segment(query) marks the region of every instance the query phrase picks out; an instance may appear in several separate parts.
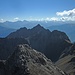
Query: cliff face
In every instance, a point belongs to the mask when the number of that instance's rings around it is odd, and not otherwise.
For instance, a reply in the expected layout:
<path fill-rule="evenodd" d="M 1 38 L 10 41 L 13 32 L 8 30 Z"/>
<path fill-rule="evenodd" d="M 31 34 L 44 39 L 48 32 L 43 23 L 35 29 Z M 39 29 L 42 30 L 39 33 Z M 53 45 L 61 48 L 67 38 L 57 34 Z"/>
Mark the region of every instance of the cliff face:
<path fill-rule="evenodd" d="M 32 28 L 33 29 L 22 28 L 18 30 L 17 31 L 12 33 L 8 36 L 6 37 L 9 38 L 25 38 L 27 40 L 31 47 L 37 50 L 42 52 L 43 53 L 49 58 L 53 61 L 56 61 L 59 57 L 64 49 L 69 46 L 71 45 L 70 41 L 67 35 L 63 32 L 58 31 L 56 30 L 52 31 L 52 32 L 47 29 L 44 28 L 38 24 L 38 25 Z"/>
<path fill-rule="evenodd" d="M 18 45 L 14 52 L 8 59 L 8 61 L 7 59 L 4 63 L 0 63 L 0 65 L 3 64 L 3 67 L 0 67 L 0 74 L 3 75 L 66 75 L 64 72 L 55 66 L 54 65 L 51 61 L 50 59 L 49 59 L 43 54 L 33 49 L 27 45 L 23 45 L 25 44 L 21 45 Z"/>

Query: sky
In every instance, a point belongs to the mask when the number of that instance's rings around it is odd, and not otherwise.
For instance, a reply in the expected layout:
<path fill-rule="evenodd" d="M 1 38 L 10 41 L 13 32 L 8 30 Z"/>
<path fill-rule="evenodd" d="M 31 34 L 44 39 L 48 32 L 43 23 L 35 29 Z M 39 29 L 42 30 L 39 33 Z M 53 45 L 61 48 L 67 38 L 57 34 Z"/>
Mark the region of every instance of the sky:
<path fill-rule="evenodd" d="M 67 21 L 72 20 L 70 21 L 75 21 L 75 0 L 0 0 L 0 22 L 6 21 L 10 21 L 25 20 L 36 20 L 43 21 L 41 20 L 56 21 Z"/>

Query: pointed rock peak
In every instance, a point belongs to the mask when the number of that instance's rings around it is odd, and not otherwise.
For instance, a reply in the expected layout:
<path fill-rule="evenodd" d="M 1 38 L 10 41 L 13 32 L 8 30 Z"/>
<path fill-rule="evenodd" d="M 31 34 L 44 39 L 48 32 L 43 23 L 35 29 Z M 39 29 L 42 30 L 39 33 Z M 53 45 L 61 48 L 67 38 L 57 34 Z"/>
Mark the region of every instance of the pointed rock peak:
<path fill-rule="evenodd" d="M 38 24 L 34 27 L 43 27 L 39 24 Z"/>
<path fill-rule="evenodd" d="M 38 27 L 42 27 L 39 23 L 37 26 Z"/>
<path fill-rule="evenodd" d="M 37 25 L 31 29 L 40 30 L 45 30 L 45 28 L 43 27 L 39 24 Z"/>

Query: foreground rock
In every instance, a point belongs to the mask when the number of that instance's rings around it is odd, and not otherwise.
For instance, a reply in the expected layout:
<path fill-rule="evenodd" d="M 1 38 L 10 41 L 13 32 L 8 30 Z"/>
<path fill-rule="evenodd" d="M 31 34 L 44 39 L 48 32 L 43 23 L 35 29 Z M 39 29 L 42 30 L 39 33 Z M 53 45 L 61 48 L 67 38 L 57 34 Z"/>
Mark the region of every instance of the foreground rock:
<path fill-rule="evenodd" d="M 17 46 L 17 47 L 15 51 L 8 59 L 8 60 L 2 63 L 3 65 L 3 67 L 0 67 L 0 71 L 1 75 L 67 75 L 65 73 L 55 66 L 53 64 L 51 61 L 52 60 L 50 60 L 43 54 L 39 52 L 38 52 L 27 45 L 21 45 Z M 1 66 L 1 62 L 0 64 Z"/>

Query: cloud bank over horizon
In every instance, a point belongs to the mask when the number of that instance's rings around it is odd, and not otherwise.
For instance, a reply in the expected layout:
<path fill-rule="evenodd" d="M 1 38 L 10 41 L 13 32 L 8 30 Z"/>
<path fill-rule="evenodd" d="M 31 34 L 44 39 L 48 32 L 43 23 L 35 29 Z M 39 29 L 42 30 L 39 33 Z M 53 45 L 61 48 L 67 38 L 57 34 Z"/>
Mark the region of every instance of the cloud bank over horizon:
<path fill-rule="evenodd" d="M 33 16 L 28 18 L 29 19 L 23 19 L 23 20 L 18 17 L 13 18 L 13 21 L 17 21 L 21 20 L 21 21 L 25 20 L 30 21 L 75 21 L 75 8 L 71 10 L 67 10 L 61 11 L 59 13 L 59 11 L 55 13 L 57 15 L 55 17 L 51 17 L 41 18 L 34 18 Z M 1 18 L 0 21 L 0 22 L 4 22 L 5 20 Z"/>

